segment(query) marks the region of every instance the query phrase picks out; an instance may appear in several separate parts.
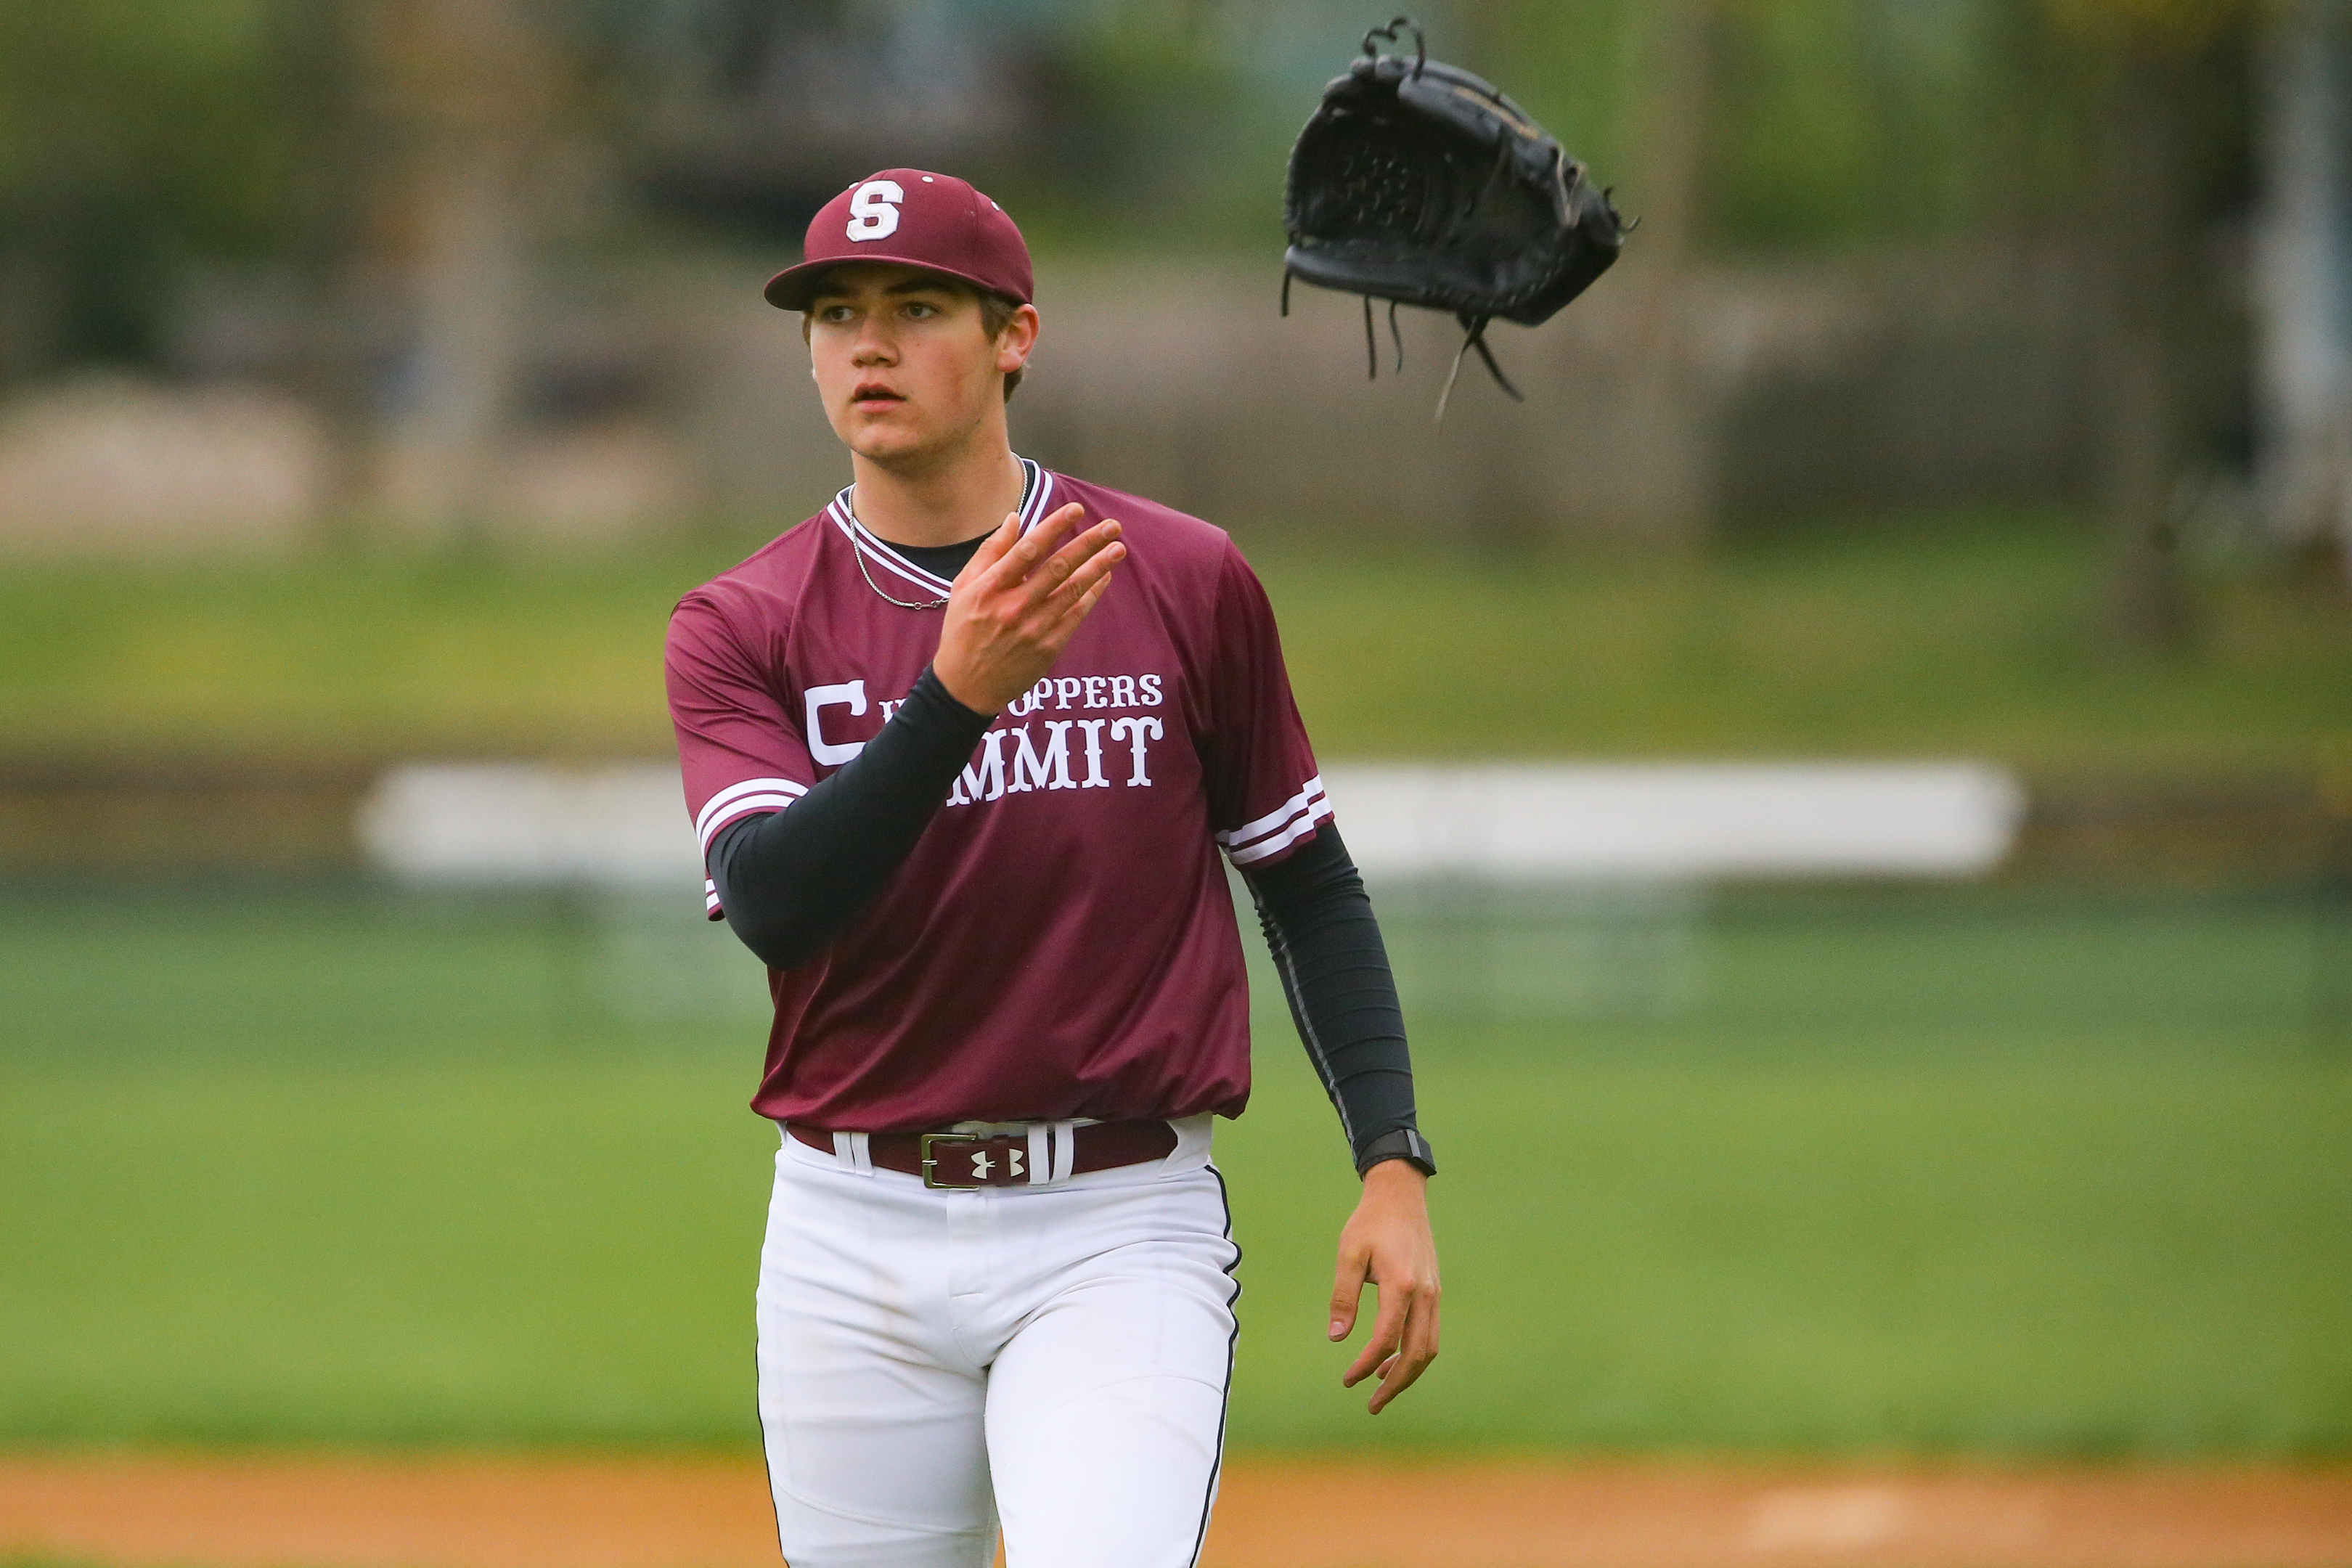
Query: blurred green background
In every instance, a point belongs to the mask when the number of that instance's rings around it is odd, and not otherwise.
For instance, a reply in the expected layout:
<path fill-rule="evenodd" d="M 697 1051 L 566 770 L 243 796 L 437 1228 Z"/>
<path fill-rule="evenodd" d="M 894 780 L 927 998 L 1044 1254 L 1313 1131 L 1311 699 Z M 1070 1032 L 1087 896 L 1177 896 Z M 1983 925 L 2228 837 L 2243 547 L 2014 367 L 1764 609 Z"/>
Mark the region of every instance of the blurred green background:
<path fill-rule="evenodd" d="M 1463 993 L 1416 1011 L 1423 1110 L 1446 1163 L 1433 1194 L 1448 1285 L 1445 1357 L 1417 1395 L 1368 1424 L 1319 1331 L 1333 1237 L 1353 1184 L 1331 1116 L 1276 1003 L 1259 1020 L 1260 1085 L 1248 1115 L 1219 1132 L 1243 1248 L 1244 1344 L 1231 1419 L 1236 1444 L 2276 1456 L 2340 1452 L 2352 1436 L 2352 1352 L 2340 1331 L 2352 1266 L 2344 1217 L 2352 1196 L 2352 1006 L 2311 994 L 2313 946 L 2330 937 L 2311 900 L 2266 893 L 2123 898 L 2003 891 L 1726 896 L 1672 928 L 1696 994 L 1665 1009 L 1601 997 L 1580 1023 L 1518 1017 Z M 760 976 L 719 931 L 678 931 L 674 900 L 406 898 L 338 888 L 20 895 L 0 910 L 16 1038 L 0 1079 L 0 1173 L 11 1219 L 0 1237 L 0 1379 L 12 1440 L 614 1446 L 751 1443 L 748 1301 L 773 1132 L 747 1114 Z M 1433 922 L 1408 903 L 1390 910 L 1410 998 Z"/>
<path fill-rule="evenodd" d="M 352 822 L 383 771 L 410 760 L 660 761 L 660 636 L 674 599 L 820 504 L 846 469 L 807 403 L 791 325 L 754 298 L 819 201 L 868 168 L 911 162 L 964 169 L 1006 201 L 1037 247 L 1048 345 L 1012 415 L 1022 450 L 1230 526 L 1268 583 L 1307 722 L 1327 761 L 1978 759 L 2020 779 L 2028 809 L 2008 858 L 1981 879 L 1517 889 L 1376 880 L 1445 1173 L 1433 1189 L 1447 1272 L 1446 1353 L 1423 1388 L 1370 1424 L 1318 1326 L 1351 1181 L 1330 1112 L 1263 985 L 1253 1110 L 1219 1134 L 1245 1251 L 1237 1446 L 2257 1457 L 2352 1449 L 2352 191 L 2347 7 L 2117 0 L 1458 0 L 1421 9 L 1434 55 L 1492 73 L 1644 219 L 1621 266 L 1557 322 L 1500 342 L 1528 406 L 1467 384 L 1432 430 L 1445 333 L 1416 324 L 1403 373 L 1365 386 L 1353 301 L 1307 298 L 1273 318 L 1286 141 L 1375 16 L 1331 4 L 845 4 L 0 0 L 0 1444 L 751 1445 L 750 1292 L 773 1132 L 746 1112 L 762 1033 L 758 965 L 688 900 L 586 886 L 473 889 L 399 882 L 368 862 Z"/>

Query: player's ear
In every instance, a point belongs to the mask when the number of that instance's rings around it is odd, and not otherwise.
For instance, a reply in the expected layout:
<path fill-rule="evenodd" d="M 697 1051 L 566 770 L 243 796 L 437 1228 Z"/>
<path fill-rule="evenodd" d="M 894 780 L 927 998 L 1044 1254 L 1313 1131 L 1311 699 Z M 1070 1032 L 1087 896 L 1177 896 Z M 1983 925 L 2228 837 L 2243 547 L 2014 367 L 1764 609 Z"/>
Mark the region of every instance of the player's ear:
<path fill-rule="evenodd" d="M 1039 314 L 1033 305 L 1024 303 L 1019 306 L 1010 316 L 997 340 L 997 370 L 1009 374 L 1024 368 L 1036 342 L 1041 324 Z"/>

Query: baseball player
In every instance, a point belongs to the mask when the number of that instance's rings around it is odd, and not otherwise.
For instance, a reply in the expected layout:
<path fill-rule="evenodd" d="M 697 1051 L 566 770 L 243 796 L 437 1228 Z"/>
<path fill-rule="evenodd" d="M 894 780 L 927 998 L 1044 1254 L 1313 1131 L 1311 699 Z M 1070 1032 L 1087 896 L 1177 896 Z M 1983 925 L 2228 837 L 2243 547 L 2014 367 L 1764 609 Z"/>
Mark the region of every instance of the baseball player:
<path fill-rule="evenodd" d="M 823 510 L 679 602 L 666 663 L 688 800 L 707 860 L 707 902 L 768 965 L 775 1016 L 754 1108 L 782 1129 L 757 1295 L 759 1405 L 783 1554 L 797 1568 L 979 1568 L 1002 1535 L 1012 1568 L 1177 1568 L 1196 1562 L 1216 1486 L 1239 1295 L 1223 1184 L 1210 1158 L 1212 1118 L 1241 1113 L 1251 1085 L 1244 959 L 1219 852 L 1249 879 L 1304 1043 L 1337 1108 L 1364 1186 L 1341 1236 L 1328 1332 L 1348 1336 L 1366 1282 L 1377 1287 L 1376 1322 L 1343 1382 L 1377 1378 L 1373 1412 L 1413 1382 L 1438 1349 L 1438 1271 L 1423 1190 L 1433 1161 L 1416 1124 L 1402 1024 L 1377 927 L 1318 780 L 1262 588 L 1223 531 L 1157 504 L 1046 470 L 1012 452 L 1005 408 L 1040 331 L 1025 243 L 996 203 L 950 175 L 893 168 L 843 191 L 810 224 L 805 260 L 769 282 L 766 299 L 802 316 L 814 384 L 854 477 Z"/>

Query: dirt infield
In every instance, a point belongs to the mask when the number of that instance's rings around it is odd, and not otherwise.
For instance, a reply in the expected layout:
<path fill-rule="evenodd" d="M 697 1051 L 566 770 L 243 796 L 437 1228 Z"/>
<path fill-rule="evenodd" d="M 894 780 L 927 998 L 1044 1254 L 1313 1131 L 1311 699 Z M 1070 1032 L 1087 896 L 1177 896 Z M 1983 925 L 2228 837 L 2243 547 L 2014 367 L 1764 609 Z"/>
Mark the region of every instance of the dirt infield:
<path fill-rule="evenodd" d="M 1776 1468 L 1653 1463 L 1435 1461 L 1411 1465 L 1237 1459 L 1229 1467 L 1204 1562 L 1208 1568 L 1653 1568 L 1843 1564 L 1943 1568 L 2343 1568 L 2352 1565 L 2352 1468 Z M 437 1458 L 402 1458 L 0 1455 L 0 1555 L 199 1568 L 770 1568 L 779 1562 L 761 1475 L 743 1460 Z"/>

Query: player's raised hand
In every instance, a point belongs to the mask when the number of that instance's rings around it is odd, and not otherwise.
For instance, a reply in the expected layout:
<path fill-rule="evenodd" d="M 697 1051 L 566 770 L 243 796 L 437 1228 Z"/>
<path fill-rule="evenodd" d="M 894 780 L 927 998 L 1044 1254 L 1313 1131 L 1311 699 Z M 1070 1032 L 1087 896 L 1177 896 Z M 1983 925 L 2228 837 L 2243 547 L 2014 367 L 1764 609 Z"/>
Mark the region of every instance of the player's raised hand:
<path fill-rule="evenodd" d="M 1084 513 L 1083 506 L 1074 501 L 1057 509 L 1024 535 L 1016 512 L 982 542 L 952 585 L 933 669 L 951 697 L 976 712 L 993 713 L 1043 679 L 1106 587 L 1127 548 L 1118 541 L 1122 525 L 1108 519 L 1069 538 Z"/>
<path fill-rule="evenodd" d="M 1335 1288 L 1330 1304 L 1329 1338 L 1339 1342 L 1354 1329 L 1363 1286 L 1372 1284 L 1378 1291 L 1377 1313 L 1367 1343 L 1344 1375 L 1343 1386 L 1352 1387 L 1377 1372 L 1380 1380 L 1367 1405 L 1375 1415 L 1419 1377 L 1438 1353 L 1440 1286 L 1435 1248 L 1425 1202 L 1425 1175 L 1404 1161 L 1389 1160 L 1374 1165 L 1365 1174 L 1362 1197 L 1340 1237 Z"/>

